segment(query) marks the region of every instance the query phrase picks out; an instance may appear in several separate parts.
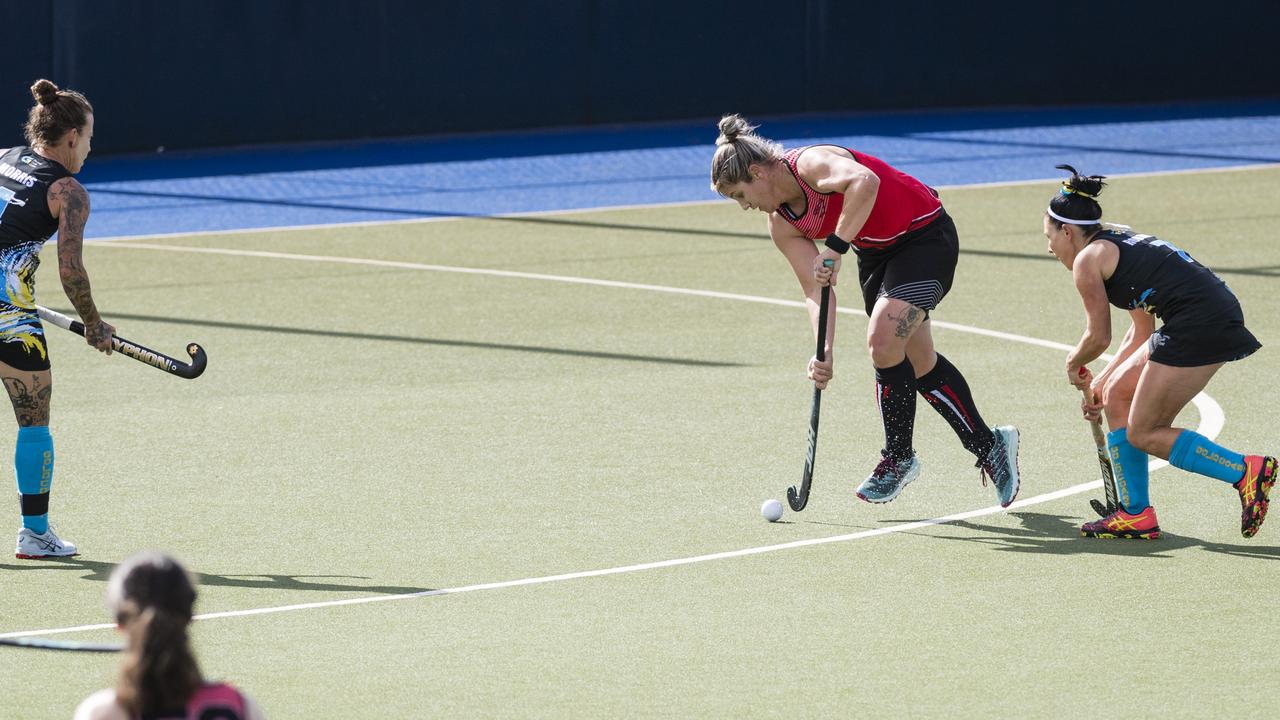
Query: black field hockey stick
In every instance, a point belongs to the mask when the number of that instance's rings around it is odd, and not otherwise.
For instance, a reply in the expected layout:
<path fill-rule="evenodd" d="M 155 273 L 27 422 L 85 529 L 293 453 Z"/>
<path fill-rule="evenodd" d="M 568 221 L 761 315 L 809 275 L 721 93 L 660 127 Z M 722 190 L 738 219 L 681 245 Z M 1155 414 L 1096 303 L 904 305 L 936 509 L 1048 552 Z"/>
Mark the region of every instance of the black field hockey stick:
<path fill-rule="evenodd" d="M 787 493 L 788 503 L 793 512 L 803 511 L 807 504 L 811 487 L 816 456 L 821 398 L 822 390 L 814 386 L 808 437 L 808 448 L 801 482 L 798 488 L 794 486 L 789 487 Z M 825 361 L 825 347 L 830 291 L 830 286 L 822 286 L 818 325 L 816 357 L 818 361 Z M 833 262 L 827 259 L 823 265 L 831 266 Z"/>
<path fill-rule="evenodd" d="M 1094 511 L 1101 517 L 1106 517 L 1115 512 L 1118 508 L 1117 494 L 1112 466 L 1107 448 L 1107 442 L 1101 427 L 1101 420 L 1090 420 L 1091 429 L 1097 452 L 1097 456 L 1102 476 L 1105 498 L 1105 503 L 1095 498 L 1090 500 L 1090 504 Z M 1090 388 L 1082 390 L 1086 400 L 1092 400 Z"/>
<path fill-rule="evenodd" d="M 194 342 L 188 343 L 186 351 L 193 360 L 189 363 L 183 362 L 120 337 L 114 335 L 111 342 L 113 350 L 146 364 L 182 378 L 193 379 L 203 374 L 207 364 L 207 355 L 201 346 Z M 82 323 L 67 316 L 42 306 L 37 306 L 38 316 L 45 321 L 84 337 L 85 331 Z"/>
<path fill-rule="evenodd" d="M 16 638 L 0 638 L 0 646 L 6 646 L 33 649 L 78 652 L 103 653 L 114 653 L 123 651 L 123 646 L 118 644 L 89 643 L 83 642 L 51 640 L 33 637 L 18 637 Z"/>

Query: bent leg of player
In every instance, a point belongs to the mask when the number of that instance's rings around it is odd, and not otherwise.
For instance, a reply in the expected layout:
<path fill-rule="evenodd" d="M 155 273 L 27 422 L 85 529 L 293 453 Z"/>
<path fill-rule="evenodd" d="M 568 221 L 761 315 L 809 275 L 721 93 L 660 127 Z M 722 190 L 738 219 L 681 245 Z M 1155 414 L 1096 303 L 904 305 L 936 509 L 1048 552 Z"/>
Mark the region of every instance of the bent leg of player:
<path fill-rule="evenodd" d="M 1151 453 L 1168 459 L 1170 464 L 1181 469 L 1210 477 L 1232 485 L 1240 497 L 1242 509 L 1241 532 L 1244 537 L 1253 537 L 1261 526 L 1268 508 L 1270 492 L 1276 481 L 1276 459 L 1264 456 L 1247 456 L 1217 444 L 1193 431 L 1171 426 L 1179 410 L 1203 389 L 1222 363 L 1191 367 L 1170 366 L 1152 360 L 1144 371 L 1138 385 L 1130 421 L 1130 441 Z M 1135 428 L 1141 429 L 1135 438 Z"/>
<path fill-rule="evenodd" d="M 1094 522 L 1086 523 L 1081 527 L 1081 536 L 1099 538 L 1150 539 L 1159 538 L 1161 533 L 1156 515 L 1148 496 L 1149 472 L 1148 455 L 1128 442 L 1126 429 L 1122 427 L 1109 433 L 1107 438 L 1116 489 L 1120 506 L 1111 514 Z"/>
<path fill-rule="evenodd" d="M 1001 507 L 1009 506 L 1016 497 L 1020 488 L 1018 465 L 1019 435 L 1017 429 L 1010 426 L 989 428 L 979 413 L 964 375 L 945 357 L 934 350 L 929 324 L 927 320 L 912 337 L 908 347 L 908 354 L 918 369 L 933 367 L 917 379 L 918 391 L 934 409 L 948 422 L 965 448 L 975 455 L 982 480 L 991 477 Z"/>
<path fill-rule="evenodd" d="M 1129 459 L 1131 470 L 1124 475 L 1134 479 L 1134 483 L 1141 483 L 1140 491 L 1145 498 L 1147 494 L 1148 457 L 1128 443 L 1126 428 L 1138 382 L 1149 358 L 1149 347 L 1143 346 L 1135 351 L 1110 373 L 1106 381 L 1100 389 L 1100 399 L 1107 424 L 1112 431 L 1126 431 L 1108 433 L 1103 439 L 1103 482 L 1109 484 L 1105 491 L 1106 505 L 1097 500 L 1092 501 L 1094 509 L 1103 519 L 1119 508 L 1135 514 L 1151 503 L 1147 499 L 1140 504 L 1131 503 L 1126 509 L 1123 501 L 1119 500 L 1116 475 L 1119 470 L 1119 458 L 1122 454 L 1127 458 L 1130 452 L 1142 453 L 1141 468 L 1133 467 L 1138 459 Z M 1124 442 L 1123 448 L 1117 446 L 1114 441 L 1118 438 Z M 1140 480 L 1135 473 L 1141 473 Z"/>
<path fill-rule="evenodd" d="M 880 297 L 875 304 L 868 329 L 868 344 L 876 374 L 876 395 L 885 433 L 885 445 L 880 463 L 857 489 L 858 497 L 868 502 L 883 503 L 893 500 L 905 486 L 919 476 L 920 464 L 912 447 L 917 387 L 914 369 L 906 355 L 907 342 L 924 319 L 924 312 L 901 300 Z"/>
<path fill-rule="evenodd" d="M 1192 430 L 1181 430 L 1173 443 L 1168 460 L 1175 467 L 1223 481 L 1232 485 L 1238 493 L 1242 506 L 1241 531 L 1244 537 L 1252 537 L 1260 528 L 1268 510 L 1270 492 L 1276 480 L 1276 458 L 1257 455 L 1247 456 L 1219 445 Z"/>
<path fill-rule="evenodd" d="M 935 361 L 932 370 L 918 378 L 918 391 L 934 409 L 947 421 L 965 448 L 977 458 L 984 459 L 990 452 L 995 442 L 995 435 L 983 420 L 977 408 L 966 380 L 962 374 L 944 355 L 934 352 Z M 913 338 L 913 344 L 922 336 L 928 337 L 928 322 Z"/>

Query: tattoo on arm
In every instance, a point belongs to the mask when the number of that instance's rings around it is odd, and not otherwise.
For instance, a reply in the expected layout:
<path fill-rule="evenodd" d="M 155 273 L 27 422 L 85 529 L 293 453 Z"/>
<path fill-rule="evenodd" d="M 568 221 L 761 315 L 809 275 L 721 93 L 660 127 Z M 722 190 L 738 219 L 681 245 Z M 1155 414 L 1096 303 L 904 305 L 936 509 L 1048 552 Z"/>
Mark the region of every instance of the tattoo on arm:
<path fill-rule="evenodd" d="M 90 324 L 97 324 L 99 315 L 92 298 L 88 275 L 83 263 L 82 252 L 85 226 L 90 210 L 89 197 L 83 186 L 70 177 L 56 182 L 50 189 L 49 193 L 60 206 L 58 240 L 59 274 L 68 299 L 72 302 L 87 328 Z"/>

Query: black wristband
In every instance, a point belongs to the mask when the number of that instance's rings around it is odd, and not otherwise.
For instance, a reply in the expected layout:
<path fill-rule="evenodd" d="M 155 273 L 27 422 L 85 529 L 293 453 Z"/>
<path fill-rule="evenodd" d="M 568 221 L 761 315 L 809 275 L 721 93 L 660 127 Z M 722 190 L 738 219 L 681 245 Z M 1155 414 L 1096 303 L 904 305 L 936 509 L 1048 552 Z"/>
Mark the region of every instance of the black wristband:
<path fill-rule="evenodd" d="M 847 242 L 834 233 L 831 233 L 826 239 L 824 243 L 826 247 L 831 249 L 842 255 L 846 254 L 849 250 L 851 246 L 849 242 Z"/>

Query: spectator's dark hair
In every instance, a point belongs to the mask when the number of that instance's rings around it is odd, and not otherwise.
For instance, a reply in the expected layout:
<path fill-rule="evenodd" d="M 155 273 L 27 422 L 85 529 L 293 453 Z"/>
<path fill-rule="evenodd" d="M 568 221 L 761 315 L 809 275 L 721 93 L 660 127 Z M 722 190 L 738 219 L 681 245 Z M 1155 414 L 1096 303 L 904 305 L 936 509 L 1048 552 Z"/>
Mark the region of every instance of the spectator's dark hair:
<path fill-rule="evenodd" d="M 202 677 L 188 640 L 187 628 L 192 619 L 196 590 L 188 572 L 172 558 L 159 552 L 149 551 L 134 555 L 122 562 L 111 575 L 108 587 L 108 604 L 127 639 L 116 689 L 116 702 L 135 716 L 150 717 L 185 706 L 201 685 Z"/>

